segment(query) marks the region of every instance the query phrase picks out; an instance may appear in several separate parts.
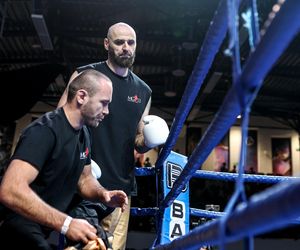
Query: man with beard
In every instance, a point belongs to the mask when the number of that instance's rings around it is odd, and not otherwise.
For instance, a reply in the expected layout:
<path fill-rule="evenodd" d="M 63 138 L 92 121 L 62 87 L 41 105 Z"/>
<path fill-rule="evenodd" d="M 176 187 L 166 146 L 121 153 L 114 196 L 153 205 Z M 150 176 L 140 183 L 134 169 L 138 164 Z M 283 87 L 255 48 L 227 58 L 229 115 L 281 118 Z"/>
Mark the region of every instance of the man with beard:
<path fill-rule="evenodd" d="M 108 53 L 108 57 L 106 61 L 95 63 L 78 68 L 71 77 L 71 79 L 84 69 L 91 68 L 95 69 L 103 73 L 112 80 L 114 90 L 113 95 L 113 101 L 110 105 L 110 116 L 98 127 L 91 130 L 92 138 L 92 158 L 101 168 L 102 175 L 99 180 L 104 187 L 110 190 L 117 188 L 123 190 L 129 197 L 129 204 L 123 213 L 117 208 L 101 222 L 103 228 L 113 234 L 113 250 L 125 250 L 130 210 L 130 194 L 134 185 L 134 148 L 140 153 L 146 153 L 148 150 L 165 142 L 166 135 L 160 137 L 161 141 L 157 142 L 144 141 L 144 128 L 145 126 L 143 120 L 145 116 L 151 118 L 149 123 L 157 128 L 154 130 L 161 130 L 161 118 L 154 116 L 148 116 L 151 103 L 151 90 L 148 85 L 129 69 L 134 63 L 136 48 L 136 34 L 133 28 L 125 23 L 116 23 L 109 28 L 107 36 L 104 40 L 104 46 Z M 99 220 L 103 219 L 103 214 L 95 205 L 88 204 L 84 201 L 85 205 L 98 211 Z M 58 106 L 62 105 L 65 101 L 65 93 L 61 98 Z M 167 126 L 163 120 L 163 126 Z"/>
<path fill-rule="evenodd" d="M 4 218 L 0 227 L 0 244 L 7 249 L 51 250 L 53 246 L 46 240 L 52 230 L 56 230 L 71 240 L 86 243 L 97 238 L 97 230 L 86 220 L 71 217 L 67 215 L 67 210 L 76 192 L 86 199 L 102 202 L 108 206 L 117 207 L 124 211 L 128 202 L 126 194 L 121 190 L 109 191 L 102 187 L 92 174 L 91 167 L 91 147 L 89 131 L 85 125 L 96 128 L 102 120 L 109 114 L 108 106 L 112 99 L 112 84 L 110 78 L 95 70 L 85 70 L 76 77 L 69 85 L 67 96 L 67 101 L 62 107 L 45 114 L 31 123 L 23 130 L 13 155 L 3 177 L 0 187 L 0 202 L 6 207 Z M 12 237 L 16 240 L 11 241 Z"/>

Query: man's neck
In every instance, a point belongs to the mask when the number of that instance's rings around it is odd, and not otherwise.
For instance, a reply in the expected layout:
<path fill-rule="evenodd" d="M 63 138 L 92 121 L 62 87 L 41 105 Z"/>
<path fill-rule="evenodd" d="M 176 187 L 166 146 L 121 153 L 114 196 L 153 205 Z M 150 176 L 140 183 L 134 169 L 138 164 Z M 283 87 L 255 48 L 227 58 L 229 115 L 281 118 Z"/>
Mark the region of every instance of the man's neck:
<path fill-rule="evenodd" d="M 76 130 L 77 130 L 81 129 L 83 125 L 82 120 L 81 118 L 80 120 L 80 114 L 79 110 L 75 110 L 72 106 L 72 105 L 68 103 L 63 106 L 63 108 L 64 112 L 68 121 L 72 127 Z"/>
<path fill-rule="evenodd" d="M 120 67 L 114 64 L 109 60 L 106 60 L 106 63 L 111 70 L 116 74 L 123 77 L 127 76 L 128 72 L 128 68 L 126 68 Z"/>

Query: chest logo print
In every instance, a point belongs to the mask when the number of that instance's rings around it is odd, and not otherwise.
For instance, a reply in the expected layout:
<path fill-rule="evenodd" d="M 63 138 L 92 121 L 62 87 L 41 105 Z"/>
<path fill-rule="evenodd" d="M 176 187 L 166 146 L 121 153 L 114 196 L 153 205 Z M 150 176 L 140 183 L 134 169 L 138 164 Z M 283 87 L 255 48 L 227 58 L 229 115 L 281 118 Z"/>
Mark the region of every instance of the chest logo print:
<path fill-rule="evenodd" d="M 86 147 L 85 152 L 80 152 L 80 157 L 81 161 L 82 159 L 86 159 L 88 157 L 89 153 L 89 149 L 87 148 Z"/>
<path fill-rule="evenodd" d="M 128 101 L 130 102 L 137 103 L 141 103 L 141 98 L 140 98 L 136 95 L 132 96 L 128 96 Z"/>

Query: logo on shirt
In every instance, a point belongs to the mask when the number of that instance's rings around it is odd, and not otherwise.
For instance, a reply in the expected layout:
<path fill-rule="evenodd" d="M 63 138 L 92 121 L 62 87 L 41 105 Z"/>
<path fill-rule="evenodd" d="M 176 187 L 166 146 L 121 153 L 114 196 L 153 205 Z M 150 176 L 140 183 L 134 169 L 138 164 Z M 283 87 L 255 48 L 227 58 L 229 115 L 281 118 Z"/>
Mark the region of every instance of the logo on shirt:
<path fill-rule="evenodd" d="M 141 103 L 141 98 L 140 98 L 136 95 L 132 96 L 128 96 L 128 101 L 130 102 L 137 103 Z"/>
<path fill-rule="evenodd" d="M 89 151 L 88 146 L 85 151 L 86 152 L 80 152 L 80 159 L 82 160 L 87 158 L 89 154 Z"/>

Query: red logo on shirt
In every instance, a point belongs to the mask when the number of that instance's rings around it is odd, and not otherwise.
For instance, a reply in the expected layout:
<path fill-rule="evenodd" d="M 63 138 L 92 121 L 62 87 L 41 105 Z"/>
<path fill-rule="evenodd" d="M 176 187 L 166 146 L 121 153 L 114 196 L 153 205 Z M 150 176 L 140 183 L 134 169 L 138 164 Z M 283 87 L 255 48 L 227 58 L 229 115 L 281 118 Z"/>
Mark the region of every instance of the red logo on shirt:
<path fill-rule="evenodd" d="M 86 152 L 81 152 L 80 155 L 80 159 L 86 159 L 87 158 L 89 154 L 89 151 L 88 146 L 85 151 Z"/>
<path fill-rule="evenodd" d="M 130 102 L 137 103 L 141 103 L 141 98 L 140 98 L 136 95 L 132 96 L 128 96 L 128 101 Z"/>

